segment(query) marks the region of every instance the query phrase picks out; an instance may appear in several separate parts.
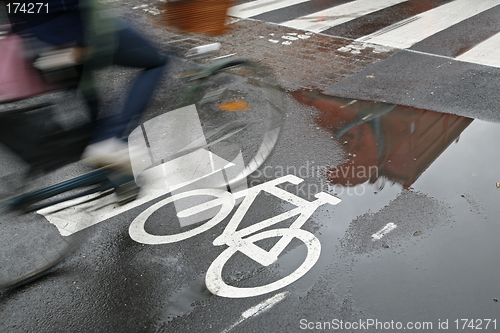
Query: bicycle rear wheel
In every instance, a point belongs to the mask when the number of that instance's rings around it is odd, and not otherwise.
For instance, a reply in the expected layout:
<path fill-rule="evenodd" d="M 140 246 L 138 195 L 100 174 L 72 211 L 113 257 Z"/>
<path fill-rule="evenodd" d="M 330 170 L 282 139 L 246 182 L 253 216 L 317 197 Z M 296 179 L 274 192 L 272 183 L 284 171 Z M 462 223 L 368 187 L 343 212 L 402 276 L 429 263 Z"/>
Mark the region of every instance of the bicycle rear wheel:
<path fill-rule="evenodd" d="M 44 217 L 34 212 L 30 213 L 10 212 L 4 204 L 0 217 L 0 289 L 17 287 L 33 281 L 45 275 L 78 247 L 81 242 L 82 234 L 76 234 L 66 237 L 61 235 L 58 229 L 47 221 Z"/>
<path fill-rule="evenodd" d="M 272 73 L 258 64 L 242 59 L 233 59 L 218 62 L 191 75 L 187 91 L 181 98 L 180 108 L 150 120 L 143 124 L 141 134 L 145 137 L 153 165 L 168 163 L 168 169 L 176 169 L 187 177 L 180 177 L 185 184 L 196 180 L 212 178 L 203 185 L 222 188 L 245 180 L 247 176 L 261 167 L 271 154 L 278 140 L 284 117 L 282 93 Z M 128 140 L 133 144 L 134 140 Z"/>

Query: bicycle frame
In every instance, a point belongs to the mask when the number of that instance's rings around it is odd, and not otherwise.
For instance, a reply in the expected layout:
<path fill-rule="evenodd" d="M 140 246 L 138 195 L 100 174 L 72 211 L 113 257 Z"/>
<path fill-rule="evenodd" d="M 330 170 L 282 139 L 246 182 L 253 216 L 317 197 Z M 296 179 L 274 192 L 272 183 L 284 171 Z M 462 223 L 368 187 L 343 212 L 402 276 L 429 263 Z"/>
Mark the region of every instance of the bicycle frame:
<path fill-rule="evenodd" d="M 292 175 L 288 175 L 283 177 L 264 183 L 243 191 L 232 194 L 235 200 L 245 198 L 233 216 L 222 234 L 214 240 L 213 245 L 217 246 L 226 245 L 234 247 L 262 265 L 267 266 L 275 262 L 278 256 L 290 242 L 292 237 L 283 238 L 273 247 L 272 251 L 268 252 L 252 243 L 247 242 L 244 238 L 292 217 L 299 215 L 289 228 L 292 229 L 300 229 L 314 212 L 319 207 L 327 203 L 333 205 L 340 204 L 341 200 L 331 195 L 322 192 L 315 195 L 317 200 L 311 202 L 294 195 L 276 186 L 288 182 L 298 186 L 303 180 L 298 177 Z M 296 206 L 296 208 L 237 231 L 236 231 L 243 218 L 256 198 L 262 192 L 266 192 L 275 196 Z M 178 217 L 185 217 L 199 213 L 203 210 L 213 208 L 218 202 L 213 202 L 212 204 L 193 207 L 178 213 Z"/>

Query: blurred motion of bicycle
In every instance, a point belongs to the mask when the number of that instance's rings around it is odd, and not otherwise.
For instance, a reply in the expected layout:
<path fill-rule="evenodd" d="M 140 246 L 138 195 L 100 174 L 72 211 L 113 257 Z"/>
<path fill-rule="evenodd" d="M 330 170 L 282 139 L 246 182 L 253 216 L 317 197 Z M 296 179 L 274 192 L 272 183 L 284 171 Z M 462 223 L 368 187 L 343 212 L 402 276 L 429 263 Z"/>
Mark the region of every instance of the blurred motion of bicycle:
<path fill-rule="evenodd" d="M 135 178 L 140 183 L 142 175 L 175 164 L 184 172 L 203 169 L 200 179 L 222 171 L 224 176 L 210 186 L 226 188 L 230 184 L 244 182 L 247 176 L 261 166 L 272 151 L 278 139 L 283 119 L 281 92 L 269 71 L 250 61 L 239 59 L 224 59 L 205 66 L 198 66 L 177 78 L 184 90 L 180 97 L 180 102 L 172 105 L 173 110 L 150 120 L 135 129 L 129 137 L 129 149 L 142 150 L 142 159 L 131 160 Z M 73 200 L 79 199 L 78 204 L 98 200 L 122 189 L 115 179 L 111 168 L 102 168 L 69 180 L 12 197 L 2 202 L 3 213 L 0 218 L 0 287 L 10 287 L 28 282 L 42 275 L 76 248 L 84 237 L 82 232 L 62 236 L 59 230 L 36 211 L 65 202 L 71 207 Z M 80 128 L 65 129 L 49 115 L 53 112 L 47 103 L 6 110 L 1 113 L 2 124 L 25 120 L 34 127 L 29 133 L 37 147 L 33 150 L 25 139 L 9 137 L 12 149 L 18 143 L 23 143 L 23 152 L 37 152 L 25 160 L 33 169 L 42 172 L 42 181 L 46 172 L 76 161 L 89 139 L 88 132 Z M 170 119 L 183 116 L 187 118 L 176 128 L 169 127 Z M 171 130 L 169 138 L 176 137 L 181 139 L 176 143 L 165 140 L 165 130 Z M 1 185 L 3 191 L 12 194 L 5 181 Z M 56 104 L 51 107 L 56 109 L 62 105 Z M 33 122 L 36 118 L 42 122 Z"/>

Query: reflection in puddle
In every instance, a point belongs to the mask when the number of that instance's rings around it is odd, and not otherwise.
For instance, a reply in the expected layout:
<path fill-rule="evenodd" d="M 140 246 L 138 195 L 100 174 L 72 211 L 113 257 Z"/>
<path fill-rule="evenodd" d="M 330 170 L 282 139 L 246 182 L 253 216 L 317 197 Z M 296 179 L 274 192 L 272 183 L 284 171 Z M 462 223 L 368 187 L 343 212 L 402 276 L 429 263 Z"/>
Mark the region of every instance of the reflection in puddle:
<path fill-rule="evenodd" d="M 497 143 L 500 139 L 499 124 L 446 114 L 403 107 L 334 98 L 311 92 L 298 92 L 293 95 L 300 103 L 317 107 L 316 123 L 331 132 L 343 143 L 348 162 L 328 170 L 328 181 L 343 188 L 372 188 L 383 180 L 394 182 L 395 186 L 387 186 L 381 191 L 359 191 L 354 195 L 339 194 L 343 202 L 335 207 L 335 214 L 316 215 L 325 227 L 317 235 L 323 247 L 316 275 L 308 281 L 311 286 L 319 274 L 340 282 L 337 291 L 352 296 L 355 304 L 371 317 L 382 321 L 397 318 L 402 322 L 408 322 L 418 317 L 433 320 L 467 314 L 473 309 L 482 315 L 495 316 L 499 309 L 491 304 L 498 299 L 498 276 L 500 272 L 498 262 L 500 224 L 498 224 L 500 187 L 500 156 Z M 346 258 L 347 263 L 339 269 L 323 269 L 341 260 L 334 256 Z M 388 226 L 398 226 L 388 233 L 382 234 Z"/>
<path fill-rule="evenodd" d="M 409 107 L 337 98 L 328 96 L 315 92 L 300 91 L 292 94 L 298 101 L 304 104 L 316 107 L 320 111 L 315 120 L 318 125 L 331 131 L 343 145 L 348 158 L 347 162 L 329 170 L 326 177 L 332 184 L 350 187 L 368 182 L 383 187 L 384 179 L 401 184 L 405 188 L 409 188 L 419 177 L 446 149 L 454 141 L 458 141 L 459 136 L 473 119 L 454 115 L 416 109 Z"/>
<path fill-rule="evenodd" d="M 349 271 L 349 256 L 344 254 L 369 253 L 376 250 L 403 253 L 406 243 L 421 240 L 440 232 L 439 226 L 455 224 L 461 228 L 453 228 L 452 239 L 440 240 L 431 246 L 438 248 L 445 246 L 455 239 L 466 239 L 471 234 L 479 234 L 478 225 L 482 226 L 481 237 L 485 243 L 495 243 L 499 226 L 485 226 L 484 221 L 496 221 L 498 195 L 500 190 L 496 185 L 500 180 L 497 170 L 500 163 L 500 157 L 494 144 L 500 140 L 498 124 L 447 114 L 407 107 L 336 98 L 309 91 L 299 91 L 291 94 L 297 101 L 316 108 L 315 123 L 332 134 L 343 146 L 346 160 L 343 164 L 328 168 L 325 177 L 331 186 L 322 189 L 343 199 L 332 211 L 318 210 L 313 218 L 323 226 L 316 234 L 322 245 L 322 254 L 317 264 L 300 283 L 305 291 L 311 288 L 327 267 L 344 267 L 343 271 Z M 340 293 L 348 291 L 351 284 L 349 274 L 341 274 L 342 269 L 333 275 Z M 379 239 L 372 236 L 385 228 L 389 223 L 398 227 Z M 495 251 L 481 256 L 491 261 L 495 260 Z M 379 271 L 369 273 L 384 275 L 387 266 L 383 266 Z M 390 272 L 398 271 L 399 267 L 391 267 Z M 392 185 L 384 187 L 385 182 Z"/>

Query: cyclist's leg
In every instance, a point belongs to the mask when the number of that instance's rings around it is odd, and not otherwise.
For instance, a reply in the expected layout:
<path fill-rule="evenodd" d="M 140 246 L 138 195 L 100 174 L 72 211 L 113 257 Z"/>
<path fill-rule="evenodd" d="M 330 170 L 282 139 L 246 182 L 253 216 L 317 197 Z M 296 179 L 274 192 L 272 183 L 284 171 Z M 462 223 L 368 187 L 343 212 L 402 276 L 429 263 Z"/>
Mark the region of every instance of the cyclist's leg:
<path fill-rule="evenodd" d="M 143 71 L 139 73 L 129 92 L 122 110 L 118 115 L 98 120 L 93 143 L 87 147 L 84 153 L 84 158 L 88 158 L 90 162 L 102 166 L 111 166 L 118 170 L 118 178 L 115 182 L 123 189 L 130 185 L 130 191 L 126 189 L 125 193 L 119 193 L 119 197 L 123 197 L 125 202 L 133 199 L 137 194 L 137 188 L 134 183 L 129 159 L 135 157 L 129 155 L 130 152 L 126 143 L 129 128 L 136 127 L 137 122 L 145 110 L 161 78 L 168 59 L 162 55 L 145 39 L 129 28 L 125 27 L 118 32 L 118 45 L 113 58 L 113 64 L 126 67 L 143 68 Z M 88 103 L 94 119 L 99 103 L 90 89 Z M 141 152 L 131 153 L 135 156 Z M 129 184 L 121 187 L 122 183 Z"/>
<path fill-rule="evenodd" d="M 126 140 L 127 133 L 127 129 L 134 128 L 138 120 L 145 110 L 156 89 L 168 62 L 168 58 L 160 54 L 152 44 L 130 28 L 123 28 L 118 34 L 118 47 L 115 53 L 113 64 L 122 66 L 145 69 L 137 76 L 130 89 L 123 109 L 109 129 L 110 131 L 103 134 L 109 137 L 114 136 Z"/>

